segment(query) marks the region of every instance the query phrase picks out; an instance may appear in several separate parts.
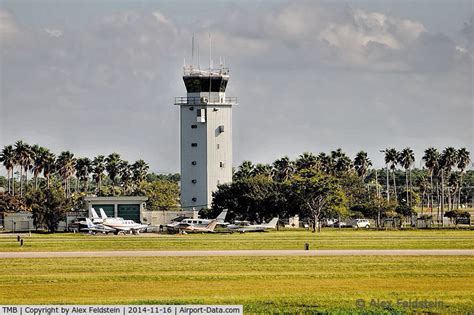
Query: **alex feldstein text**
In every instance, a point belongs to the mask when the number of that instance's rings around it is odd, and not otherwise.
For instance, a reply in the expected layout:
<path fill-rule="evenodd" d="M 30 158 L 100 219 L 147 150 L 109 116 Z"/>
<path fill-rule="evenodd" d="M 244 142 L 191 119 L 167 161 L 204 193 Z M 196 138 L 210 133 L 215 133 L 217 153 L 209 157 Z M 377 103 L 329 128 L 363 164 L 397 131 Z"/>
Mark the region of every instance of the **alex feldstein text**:
<path fill-rule="evenodd" d="M 227 314 L 235 314 L 239 315 L 243 314 L 243 305 L 0 305 L 0 315 L 110 315 L 191 315 L 204 315 Z"/>

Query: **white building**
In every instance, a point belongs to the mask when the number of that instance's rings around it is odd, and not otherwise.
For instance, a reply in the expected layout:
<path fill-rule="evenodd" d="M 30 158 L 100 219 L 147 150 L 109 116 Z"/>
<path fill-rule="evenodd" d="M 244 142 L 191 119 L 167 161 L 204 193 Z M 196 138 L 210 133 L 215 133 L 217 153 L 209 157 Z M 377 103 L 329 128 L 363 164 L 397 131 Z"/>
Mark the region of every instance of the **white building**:
<path fill-rule="evenodd" d="M 238 103 L 236 97 L 225 97 L 226 88 L 229 78 L 229 72 L 226 68 L 203 70 L 197 69 L 192 66 L 186 66 L 183 78 L 187 91 L 187 97 L 179 97 L 175 98 L 175 105 L 180 105 L 181 157 L 181 205 L 183 209 L 190 208 L 200 209 L 210 207 L 212 202 L 212 192 L 216 190 L 218 185 L 232 181 L 232 106 Z"/>

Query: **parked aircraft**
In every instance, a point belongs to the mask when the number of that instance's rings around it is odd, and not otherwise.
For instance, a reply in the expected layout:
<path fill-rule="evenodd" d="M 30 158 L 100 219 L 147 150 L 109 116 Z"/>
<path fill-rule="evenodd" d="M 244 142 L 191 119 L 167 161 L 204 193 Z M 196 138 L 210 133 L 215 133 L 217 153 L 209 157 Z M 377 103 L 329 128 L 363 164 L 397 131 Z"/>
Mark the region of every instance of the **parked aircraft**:
<path fill-rule="evenodd" d="M 248 232 L 261 232 L 265 231 L 269 229 L 275 229 L 279 219 L 278 217 L 274 217 L 270 222 L 266 223 L 252 225 L 247 221 L 236 221 L 236 224 L 229 225 L 226 227 L 232 231 L 243 233 Z"/>
<path fill-rule="evenodd" d="M 93 208 L 91 208 L 91 212 L 92 220 L 93 223 L 103 223 L 103 219 L 99 217 L 95 209 Z"/>
<path fill-rule="evenodd" d="M 116 229 L 115 234 L 118 234 L 118 232 L 128 232 L 136 234 L 139 234 L 140 231 L 144 230 L 149 226 L 143 224 L 137 223 L 132 220 L 125 220 L 122 218 L 116 217 L 118 218 L 111 218 L 107 217 L 107 216 L 102 208 L 99 208 L 100 212 L 102 220 L 103 220 L 102 224 L 105 226 Z"/>
<path fill-rule="evenodd" d="M 106 226 L 102 224 L 95 224 L 88 218 L 84 219 L 86 220 L 87 228 L 81 229 L 84 230 L 88 231 L 92 234 L 99 233 L 103 233 L 107 234 L 109 233 L 113 233 L 117 230 L 116 229 Z"/>
<path fill-rule="evenodd" d="M 186 227 L 179 228 L 179 231 L 184 234 L 189 233 L 210 233 L 214 232 L 214 230 L 217 224 L 217 220 L 215 219 L 208 224 L 208 225 L 204 227 L 192 225 L 184 226 Z"/>
<path fill-rule="evenodd" d="M 229 224 L 225 222 L 226 215 L 228 210 L 224 209 L 215 219 L 195 219 L 187 218 L 182 220 L 178 222 L 174 222 L 167 225 L 167 230 L 172 231 L 182 230 L 187 227 L 190 226 L 200 227 L 203 228 L 209 225 L 212 221 L 216 221 L 216 224 L 219 225 L 227 226 Z"/>

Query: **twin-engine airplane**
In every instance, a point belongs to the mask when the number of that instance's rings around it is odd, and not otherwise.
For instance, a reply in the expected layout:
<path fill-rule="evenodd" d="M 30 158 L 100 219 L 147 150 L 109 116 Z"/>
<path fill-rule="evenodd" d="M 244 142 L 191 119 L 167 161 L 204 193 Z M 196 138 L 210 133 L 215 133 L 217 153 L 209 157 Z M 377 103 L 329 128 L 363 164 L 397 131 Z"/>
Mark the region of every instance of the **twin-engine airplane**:
<path fill-rule="evenodd" d="M 122 218 L 116 217 L 118 218 L 111 218 L 107 217 L 107 216 L 102 208 L 99 208 L 103 225 L 112 228 L 116 230 L 116 234 L 118 234 L 118 232 L 129 232 L 135 234 L 139 234 L 140 231 L 144 230 L 149 226 L 143 224 L 137 223 L 132 220 L 125 220 Z"/>
<path fill-rule="evenodd" d="M 132 220 L 125 220 L 122 218 L 111 218 L 107 217 L 107 216 L 102 208 L 100 208 L 101 217 L 98 216 L 94 208 L 92 208 L 91 211 L 92 221 L 90 218 L 86 218 L 86 222 L 87 228 L 82 229 L 93 233 L 103 233 L 107 234 L 109 233 L 113 233 L 117 235 L 119 232 L 128 233 L 138 234 L 142 231 L 146 229 L 148 225 L 137 223 Z"/>
<path fill-rule="evenodd" d="M 82 229 L 90 232 L 89 233 L 93 234 L 98 233 L 103 233 L 107 234 L 109 233 L 113 233 L 117 230 L 99 223 L 95 223 L 95 224 L 88 218 L 86 218 L 86 220 L 87 228 Z"/>
<path fill-rule="evenodd" d="M 214 221 L 216 221 L 216 225 L 226 226 L 228 223 L 224 222 L 228 211 L 229 210 L 225 209 L 214 219 L 192 219 L 190 218 L 184 219 L 178 222 L 174 222 L 166 225 L 167 231 L 190 231 L 189 227 L 194 226 L 192 227 L 199 228 L 206 228 Z"/>
<path fill-rule="evenodd" d="M 186 234 L 187 233 L 213 233 L 216 226 L 218 222 L 214 218 L 208 225 L 204 227 L 200 226 L 191 225 L 179 228 L 180 233 Z"/>

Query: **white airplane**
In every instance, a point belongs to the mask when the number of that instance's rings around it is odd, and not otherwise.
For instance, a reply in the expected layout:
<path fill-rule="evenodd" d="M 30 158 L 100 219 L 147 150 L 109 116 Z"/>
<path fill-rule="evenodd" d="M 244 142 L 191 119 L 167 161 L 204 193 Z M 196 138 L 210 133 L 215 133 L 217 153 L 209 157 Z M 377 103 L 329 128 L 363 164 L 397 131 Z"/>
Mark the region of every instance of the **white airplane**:
<path fill-rule="evenodd" d="M 139 234 L 140 231 L 144 230 L 149 226 L 143 224 L 137 223 L 132 220 L 125 220 L 122 218 L 116 217 L 118 218 L 111 218 L 107 217 L 107 216 L 102 208 L 99 208 L 100 212 L 102 220 L 103 220 L 102 224 L 105 226 L 115 229 L 115 234 L 118 234 L 118 232 L 129 232 L 135 234 Z"/>
<path fill-rule="evenodd" d="M 93 208 L 91 208 L 92 222 L 95 223 L 103 223 L 103 219 L 100 218 L 97 213 L 95 209 Z"/>
<path fill-rule="evenodd" d="M 180 233 L 184 234 L 191 233 L 210 233 L 214 232 L 214 230 L 217 224 L 217 220 L 215 219 L 208 224 L 208 225 L 204 227 L 192 225 L 187 226 L 180 228 L 179 229 Z"/>
<path fill-rule="evenodd" d="M 116 229 L 106 226 L 105 226 L 102 224 L 95 224 L 88 218 L 86 218 L 86 220 L 87 228 L 81 229 L 83 230 L 90 231 L 88 232 L 92 234 L 99 233 L 106 233 L 104 234 L 112 233 L 116 231 Z"/>
<path fill-rule="evenodd" d="M 228 211 L 229 210 L 225 209 L 214 219 L 189 219 L 191 218 L 180 220 L 182 221 L 170 223 L 166 226 L 168 230 L 182 230 L 189 226 L 192 226 L 199 227 L 203 228 L 209 225 L 212 221 L 216 221 L 216 224 L 225 226 L 229 224 L 225 222 L 225 219 Z"/>
<path fill-rule="evenodd" d="M 252 225 L 247 221 L 236 221 L 237 224 L 229 225 L 226 227 L 232 231 L 241 232 L 239 233 L 252 232 L 262 232 L 271 229 L 275 229 L 277 225 L 279 219 L 278 217 L 274 217 L 270 222 L 266 223 Z"/>

